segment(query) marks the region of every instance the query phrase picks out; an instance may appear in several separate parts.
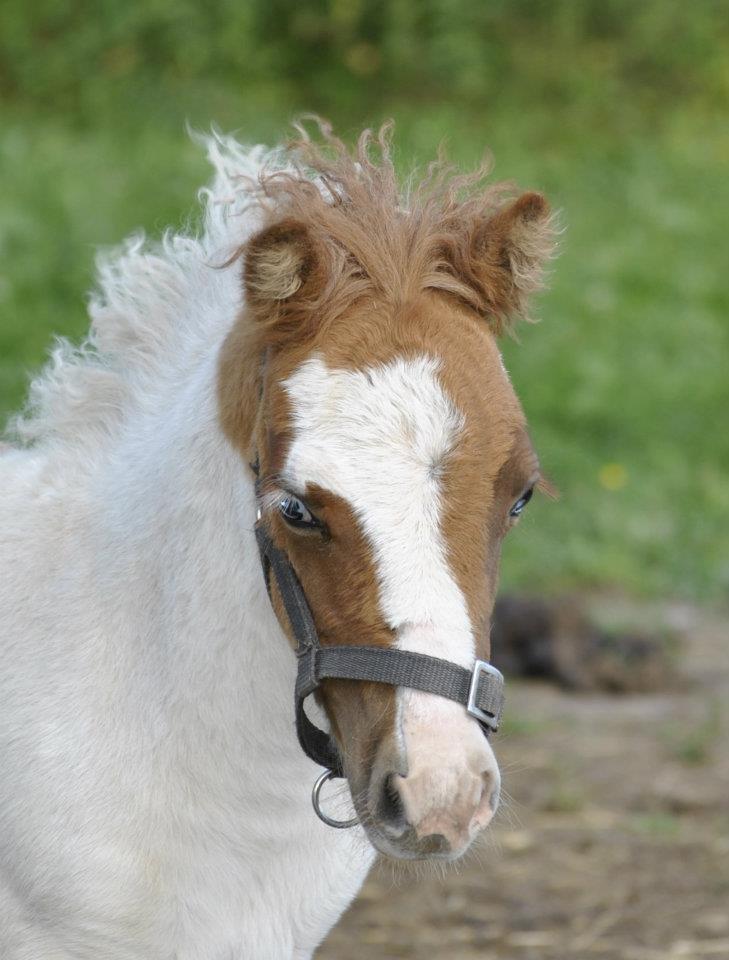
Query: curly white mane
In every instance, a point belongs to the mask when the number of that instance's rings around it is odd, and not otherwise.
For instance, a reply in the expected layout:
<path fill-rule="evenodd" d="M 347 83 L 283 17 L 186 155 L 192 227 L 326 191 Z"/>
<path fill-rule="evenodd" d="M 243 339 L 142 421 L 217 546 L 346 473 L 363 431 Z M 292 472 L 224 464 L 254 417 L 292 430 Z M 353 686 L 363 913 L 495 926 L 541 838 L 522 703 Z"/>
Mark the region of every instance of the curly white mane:
<path fill-rule="evenodd" d="M 46 367 L 32 380 L 26 410 L 9 421 L 9 437 L 21 443 L 89 447 L 117 434 L 130 414 L 182 378 L 203 352 L 220 339 L 232 322 L 232 314 L 240 308 L 242 293 L 238 270 L 220 269 L 233 251 L 259 227 L 261 215 L 260 197 L 255 186 L 261 171 L 286 168 L 282 150 L 243 146 L 232 137 L 218 134 L 194 137 L 205 146 L 214 171 L 212 183 L 198 192 L 202 208 L 202 227 L 197 234 L 167 232 L 158 243 L 149 242 L 142 232 L 129 237 L 120 248 L 98 254 L 96 286 L 89 299 L 90 330 L 80 346 L 58 337 Z"/>

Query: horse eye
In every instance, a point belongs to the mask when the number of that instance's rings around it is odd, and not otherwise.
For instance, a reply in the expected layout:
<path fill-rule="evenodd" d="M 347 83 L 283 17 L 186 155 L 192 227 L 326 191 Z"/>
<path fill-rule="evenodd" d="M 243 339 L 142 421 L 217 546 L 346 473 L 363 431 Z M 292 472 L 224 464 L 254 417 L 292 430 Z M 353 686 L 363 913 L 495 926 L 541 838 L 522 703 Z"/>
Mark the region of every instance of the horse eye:
<path fill-rule="evenodd" d="M 321 525 L 302 501 L 296 497 L 290 494 L 286 494 L 279 502 L 278 507 L 280 513 L 283 518 L 290 526 L 301 529 L 310 529 Z"/>
<path fill-rule="evenodd" d="M 508 515 L 513 518 L 518 518 L 532 497 L 533 493 L 533 488 L 529 488 L 522 496 L 512 507 Z"/>

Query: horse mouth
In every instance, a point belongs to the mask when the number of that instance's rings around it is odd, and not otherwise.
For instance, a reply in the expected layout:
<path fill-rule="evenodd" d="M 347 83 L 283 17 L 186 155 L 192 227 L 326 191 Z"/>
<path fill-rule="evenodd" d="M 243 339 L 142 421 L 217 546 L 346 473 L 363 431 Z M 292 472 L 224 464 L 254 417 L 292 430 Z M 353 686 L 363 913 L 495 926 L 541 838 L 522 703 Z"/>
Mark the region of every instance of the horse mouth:
<path fill-rule="evenodd" d="M 449 838 L 442 833 L 419 830 L 408 821 L 400 794 L 388 784 L 382 791 L 376 805 L 371 809 L 362 799 L 363 793 L 352 790 L 352 797 L 360 799 L 354 803 L 359 820 L 370 842 L 381 855 L 393 861 L 430 861 L 455 862 L 465 854 L 478 831 L 461 831 L 457 836 L 455 830 Z"/>
<path fill-rule="evenodd" d="M 460 848 L 454 849 L 449 840 L 441 834 L 432 834 L 420 837 L 413 826 L 408 826 L 402 834 L 396 837 L 378 825 L 371 823 L 363 826 L 371 843 L 380 854 L 393 861 L 430 861 L 455 862 L 465 854 L 470 845 L 470 841 Z"/>

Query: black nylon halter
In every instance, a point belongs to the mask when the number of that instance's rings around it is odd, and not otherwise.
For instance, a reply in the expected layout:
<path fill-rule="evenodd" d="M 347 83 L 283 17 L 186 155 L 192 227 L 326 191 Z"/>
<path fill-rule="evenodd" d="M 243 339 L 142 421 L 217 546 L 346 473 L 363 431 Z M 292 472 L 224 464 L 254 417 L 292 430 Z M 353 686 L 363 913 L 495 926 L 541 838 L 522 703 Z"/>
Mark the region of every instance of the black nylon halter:
<path fill-rule="evenodd" d="M 332 737 L 314 725 L 305 713 L 304 702 L 325 678 L 359 680 L 407 687 L 439 695 L 460 703 L 480 723 L 485 734 L 498 729 L 504 702 L 502 674 L 485 661 L 477 660 L 471 671 L 449 661 L 423 654 L 387 648 L 347 645 L 322 647 L 304 591 L 284 551 L 276 546 L 259 517 L 255 530 L 267 591 L 271 593 L 271 574 L 273 574 L 297 644 L 298 673 L 295 688 L 295 710 L 297 734 L 302 749 L 315 762 L 329 769 L 335 777 L 344 777 L 341 757 Z"/>

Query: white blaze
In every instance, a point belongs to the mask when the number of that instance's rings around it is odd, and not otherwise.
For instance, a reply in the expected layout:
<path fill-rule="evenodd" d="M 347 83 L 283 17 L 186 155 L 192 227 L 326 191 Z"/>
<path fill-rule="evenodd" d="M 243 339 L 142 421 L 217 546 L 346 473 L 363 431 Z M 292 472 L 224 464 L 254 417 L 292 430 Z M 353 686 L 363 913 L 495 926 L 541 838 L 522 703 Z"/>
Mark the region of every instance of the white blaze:
<path fill-rule="evenodd" d="M 364 370 L 329 369 L 318 356 L 303 363 L 284 385 L 293 406 L 294 436 L 283 474 L 300 487 L 313 482 L 346 500 L 359 520 L 373 551 L 380 589 L 380 607 L 387 625 L 397 632 L 402 647 L 441 656 L 468 667 L 474 660 L 474 643 L 465 599 L 449 568 L 441 526 L 441 466 L 456 443 L 465 421 L 437 380 L 438 360 L 423 356 L 412 359 L 399 359 Z"/>

